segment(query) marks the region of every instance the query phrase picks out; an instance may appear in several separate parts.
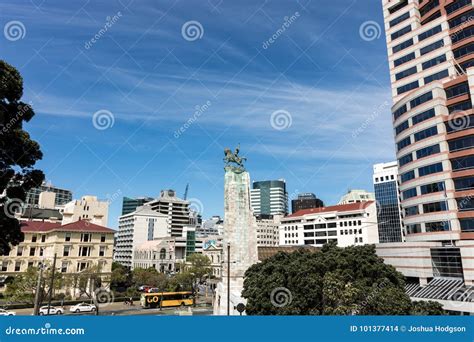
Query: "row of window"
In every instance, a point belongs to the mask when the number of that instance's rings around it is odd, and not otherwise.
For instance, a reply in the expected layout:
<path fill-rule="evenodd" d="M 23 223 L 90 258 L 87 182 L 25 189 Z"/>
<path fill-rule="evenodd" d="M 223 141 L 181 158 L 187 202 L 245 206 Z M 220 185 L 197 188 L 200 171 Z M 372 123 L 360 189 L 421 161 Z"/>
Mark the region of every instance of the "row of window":
<path fill-rule="evenodd" d="M 436 7 L 439 6 L 439 0 L 430 0 L 426 5 L 419 9 L 419 12 L 421 16 L 423 16 L 425 15 Z"/>
<path fill-rule="evenodd" d="M 467 156 L 453 159 L 449 160 L 451 161 L 452 169 L 454 171 L 458 171 L 463 170 L 470 169 L 474 168 L 474 155 L 471 155 Z"/>
<path fill-rule="evenodd" d="M 438 131 L 437 126 L 433 126 L 415 133 L 413 136 L 415 142 L 418 142 L 425 139 L 438 134 Z M 399 151 L 408 146 L 412 144 L 411 136 L 409 136 L 397 142 L 397 150 Z"/>
<path fill-rule="evenodd" d="M 457 139 L 451 140 L 448 143 L 450 152 L 453 152 L 467 149 L 472 148 L 474 147 L 474 135 L 470 135 L 468 136 L 462 137 Z"/>
<path fill-rule="evenodd" d="M 449 14 L 450 14 L 468 5 L 472 5 L 472 0 L 459 0 L 455 2 L 446 6 L 445 7 L 446 13 Z"/>
<path fill-rule="evenodd" d="M 468 38 L 474 35 L 474 26 L 471 26 L 467 28 L 455 33 L 451 35 L 451 39 L 453 44 Z"/>
<path fill-rule="evenodd" d="M 471 10 L 467 12 L 457 16 L 455 18 L 451 19 L 448 21 L 450 28 L 451 29 L 470 21 L 474 19 L 474 10 Z"/>
<path fill-rule="evenodd" d="M 445 190 L 445 184 L 443 181 L 439 182 L 438 182 L 427 184 L 420 186 L 420 195 L 424 195 L 429 194 L 440 192 Z M 414 197 L 418 196 L 418 192 L 416 187 L 413 188 L 409 189 L 408 189 L 402 192 L 402 198 L 405 200 Z"/>
<path fill-rule="evenodd" d="M 417 160 L 440 152 L 440 148 L 439 144 L 435 144 L 435 145 L 428 146 L 423 148 L 416 151 L 415 152 Z M 403 156 L 398 160 L 399 162 L 399 166 L 401 167 L 410 162 L 413 161 L 413 153 L 409 153 L 409 154 Z"/>
<path fill-rule="evenodd" d="M 433 164 L 418 168 L 418 176 L 421 177 L 436 173 L 442 172 L 443 168 L 442 163 L 436 163 L 434 164 Z M 414 170 L 411 170 L 400 175 L 402 184 L 403 183 L 415 178 L 415 174 Z"/>

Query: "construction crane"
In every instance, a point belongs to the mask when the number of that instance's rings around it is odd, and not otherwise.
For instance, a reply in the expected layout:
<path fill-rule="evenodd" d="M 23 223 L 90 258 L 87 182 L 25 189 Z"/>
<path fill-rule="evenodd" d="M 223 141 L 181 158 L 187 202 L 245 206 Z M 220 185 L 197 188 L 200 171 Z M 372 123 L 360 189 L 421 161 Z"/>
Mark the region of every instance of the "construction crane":
<path fill-rule="evenodd" d="M 189 187 L 189 183 L 187 183 L 184 194 L 183 199 L 186 200 L 187 200 L 187 198 Z"/>

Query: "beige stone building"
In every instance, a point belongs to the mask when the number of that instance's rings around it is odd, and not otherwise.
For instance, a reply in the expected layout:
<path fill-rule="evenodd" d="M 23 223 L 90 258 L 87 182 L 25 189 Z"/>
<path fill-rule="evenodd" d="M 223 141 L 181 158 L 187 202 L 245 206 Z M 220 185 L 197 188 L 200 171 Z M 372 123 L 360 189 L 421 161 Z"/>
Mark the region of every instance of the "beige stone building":
<path fill-rule="evenodd" d="M 85 220 L 81 220 L 64 225 L 52 222 L 26 221 L 21 222 L 25 240 L 13 248 L 8 255 L 0 256 L 0 278 L 4 281 L 7 277 L 19 275 L 24 272 L 30 267 L 37 267 L 43 262 L 48 268 L 52 265 L 55 253 L 57 255 L 56 270 L 63 274 L 76 275 L 93 266 L 99 266 L 104 280 L 110 277 L 113 257 L 114 230 L 91 223 Z"/>

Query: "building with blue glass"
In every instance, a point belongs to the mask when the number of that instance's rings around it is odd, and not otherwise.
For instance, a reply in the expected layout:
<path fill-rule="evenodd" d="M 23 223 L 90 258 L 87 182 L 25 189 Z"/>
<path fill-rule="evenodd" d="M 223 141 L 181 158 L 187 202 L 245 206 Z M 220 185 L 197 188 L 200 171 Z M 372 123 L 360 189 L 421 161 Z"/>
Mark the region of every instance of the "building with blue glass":
<path fill-rule="evenodd" d="M 253 212 L 255 216 L 266 215 L 286 215 L 288 212 L 288 197 L 285 180 L 281 179 L 280 180 L 258 181 L 253 182 L 253 188 L 250 193 L 251 197 L 251 204 Z"/>

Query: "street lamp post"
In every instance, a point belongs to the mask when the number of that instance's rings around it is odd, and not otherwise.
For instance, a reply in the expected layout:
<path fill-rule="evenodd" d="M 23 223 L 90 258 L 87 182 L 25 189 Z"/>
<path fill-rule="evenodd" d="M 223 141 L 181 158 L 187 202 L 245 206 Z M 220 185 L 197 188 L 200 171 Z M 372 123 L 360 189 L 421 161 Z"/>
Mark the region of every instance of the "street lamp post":
<path fill-rule="evenodd" d="M 40 294 L 42 282 L 43 272 L 44 266 L 44 262 L 43 260 L 40 264 L 36 290 L 35 296 L 34 311 L 34 315 L 39 315 Z"/>
<path fill-rule="evenodd" d="M 227 281 L 227 315 L 230 316 L 230 243 L 227 243 L 227 253 L 228 255 L 227 260 L 227 264 L 228 268 L 227 273 L 228 278 Z"/>

